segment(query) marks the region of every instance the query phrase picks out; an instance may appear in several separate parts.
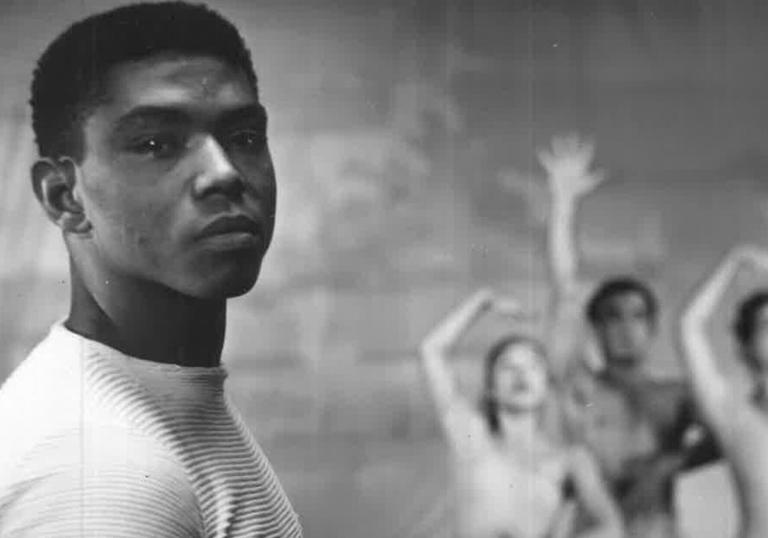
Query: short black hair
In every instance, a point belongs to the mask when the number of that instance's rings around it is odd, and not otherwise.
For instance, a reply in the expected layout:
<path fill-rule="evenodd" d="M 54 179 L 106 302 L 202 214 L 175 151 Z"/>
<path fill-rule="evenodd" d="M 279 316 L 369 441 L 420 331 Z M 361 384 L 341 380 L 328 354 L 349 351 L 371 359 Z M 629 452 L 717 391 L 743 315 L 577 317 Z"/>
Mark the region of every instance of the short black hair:
<path fill-rule="evenodd" d="M 658 303 L 655 295 L 650 286 L 635 278 L 627 276 L 621 276 L 608 279 L 602 282 L 595 292 L 593 293 L 586 306 L 586 316 L 588 320 L 593 326 L 601 321 L 601 312 L 605 303 L 610 299 L 616 296 L 631 293 L 636 293 L 642 297 L 646 307 L 648 318 L 652 325 L 656 324 L 658 313 Z"/>
<path fill-rule="evenodd" d="M 34 71 L 31 89 L 32 124 L 40 156 L 54 158 L 65 156 L 81 161 L 84 156 L 84 139 L 82 128 L 89 112 L 104 98 L 105 78 L 109 69 L 121 63 L 141 60 L 158 54 L 169 53 L 212 56 L 242 70 L 256 91 L 257 85 L 250 52 L 235 26 L 216 12 L 203 5 L 176 1 L 153 3 L 135 3 L 94 15 L 73 24 L 53 41 L 41 56 Z"/>
<path fill-rule="evenodd" d="M 735 338 L 742 348 L 749 348 L 753 342 L 756 330 L 756 322 L 759 314 L 763 307 L 768 305 L 768 289 L 762 289 L 752 293 L 743 300 L 737 307 L 734 321 L 732 327 Z M 752 360 L 748 355 L 746 358 L 748 362 Z M 757 366 L 757 364 L 750 364 L 750 366 Z"/>

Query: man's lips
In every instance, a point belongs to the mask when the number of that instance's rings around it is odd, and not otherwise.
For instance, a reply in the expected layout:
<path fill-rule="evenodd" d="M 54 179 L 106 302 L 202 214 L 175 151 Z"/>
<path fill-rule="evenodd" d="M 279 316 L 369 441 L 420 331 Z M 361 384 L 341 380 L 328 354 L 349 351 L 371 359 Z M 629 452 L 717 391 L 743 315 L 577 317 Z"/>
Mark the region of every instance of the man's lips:
<path fill-rule="evenodd" d="M 262 229 L 256 220 L 244 215 L 222 216 L 210 222 L 201 229 L 195 238 L 219 249 L 226 250 L 244 248 L 252 248 L 261 244 Z"/>
<path fill-rule="evenodd" d="M 225 216 L 217 218 L 202 228 L 198 235 L 201 238 L 230 233 L 249 233 L 253 235 L 258 235 L 260 231 L 260 227 L 257 222 L 253 219 L 244 215 L 236 215 L 234 216 Z"/>

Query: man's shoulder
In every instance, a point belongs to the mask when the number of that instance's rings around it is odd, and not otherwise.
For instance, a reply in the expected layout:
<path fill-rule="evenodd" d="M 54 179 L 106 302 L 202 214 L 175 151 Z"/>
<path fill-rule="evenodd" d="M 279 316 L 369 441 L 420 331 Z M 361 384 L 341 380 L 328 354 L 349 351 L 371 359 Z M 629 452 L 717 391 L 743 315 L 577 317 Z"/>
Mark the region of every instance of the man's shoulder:
<path fill-rule="evenodd" d="M 14 442 L 0 443 L 0 475 L 6 475 L 10 469 L 23 461 L 43 462 L 47 454 L 59 458 L 75 456 L 91 445 L 100 447 L 93 452 L 92 462 L 105 461 L 98 458 L 99 453 L 108 458 L 125 447 L 132 447 L 138 453 L 150 451 L 147 437 L 119 410 L 124 399 L 112 398 L 105 406 L 100 395 L 98 380 L 94 382 L 94 376 L 84 375 L 86 357 L 74 338 L 59 338 L 54 331 L 37 345 L 12 373 L 0 389 L 0 435 Z"/>
<path fill-rule="evenodd" d="M 157 439 L 144 432 L 123 425 L 103 424 L 88 424 L 82 428 L 72 428 L 51 433 L 37 442 L 21 460 L 26 464 L 33 462 L 40 464 L 44 462 L 56 462 L 60 465 L 79 466 L 93 470 L 115 468 L 150 470 L 155 474 L 176 473 L 181 467 L 171 451 Z"/>
<path fill-rule="evenodd" d="M 29 431 L 40 425 L 50 424 L 69 414 L 77 413 L 80 403 L 76 397 L 81 391 L 81 378 L 72 367 L 73 360 L 67 360 L 67 351 L 58 355 L 49 338 L 45 338 L 18 365 L 0 387 L 0 432 L 5 436 L 14 436 L 14 429 Z"/>
<path fill-rule="evenodd" d="M 91 469 L 104 469 L 114 466 L 137 469 L 153 469 L 156 474 L 175 469 L 178 464 L 173 452 L 158 439 L 125 423 L 100 421 L 77 424 L 72 421 L 54 421 L 45 427 L 35 427 L 30 435 L 17 431 L 14 436 L 15 441 L 0 448 L 0 476 L 34 474 L 43 469 L 67 468 L 81 466 Z"/>
<path fill-rule="evenodd" d="M 78 347 L 73 339 L 66 337 L 66 331 L 58 325 L 54 325 L 46 336 L 36 343 L 24 359 L 19 362 L 5 381 L 0 389 L 0 394 L 8 392 L 10 387 L 50 377 L 60 379 L 68 372 L 72 372 L 74 365 L 79 358 Z"/>
<path fill-rule="evenodd" d="M 42 439 L 19 460 L 11 473 L 0 474 L 0 508 L 5 513 L 0 530 L 22 528 L 31 525 L 57 535 L 79 523 L 88 527 L 104 521 L 127 528 L 140 527 L 150 521 L 158 536 L 197 536 L 203 524 L 193 486 L 183 465 L 173 457 L 172 453 L 151 437 L 126 429 L 101 426 L 84 432 L 68 431 Z M 170 532 L 178 526 L 183 527 L 184 532 Z"/>

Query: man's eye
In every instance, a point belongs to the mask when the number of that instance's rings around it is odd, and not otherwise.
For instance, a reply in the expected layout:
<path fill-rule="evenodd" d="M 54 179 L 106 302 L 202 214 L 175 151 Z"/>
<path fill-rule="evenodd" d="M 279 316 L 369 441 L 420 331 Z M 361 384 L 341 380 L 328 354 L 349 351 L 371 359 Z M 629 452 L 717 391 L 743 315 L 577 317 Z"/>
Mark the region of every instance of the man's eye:
<path fill-rule="evenodd" d="M 238 149 L 251 152 L 257 152 L 262 150 L 266 144 L 267 138 L 265 134 L 261 131 L 245 129 L 247 130 L 240 130 L 233 133 L 228 137 L 230 145 L 235 148 Z"/>
<path fill-rule="evenodd" d="M 182 149 L 183 145 L 183 141 L 179 137 L 171 136 L 149 136 L 140 139 L 130 146 L 131 151 L 141 155 L 148 155 L 160 158 L 172 156 Z"/>

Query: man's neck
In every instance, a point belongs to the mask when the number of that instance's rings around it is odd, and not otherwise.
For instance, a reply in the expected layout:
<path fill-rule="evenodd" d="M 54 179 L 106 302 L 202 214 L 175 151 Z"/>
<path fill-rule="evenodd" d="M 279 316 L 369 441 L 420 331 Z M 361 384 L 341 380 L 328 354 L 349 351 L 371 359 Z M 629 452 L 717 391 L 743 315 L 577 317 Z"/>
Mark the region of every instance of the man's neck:
<path fill-rule="evenodd" d="M 118 350 L 130 356 L 156 362 L 178 364 L 184 366 L 215 366 L 219 364 L 226 323 L 226 304 L 224 300 L 211 301 L 192 298 L 155 283 L 126 276 L 93 271 L 85 278 L 71 262 L 71 306 L 69 316 L 65 324 L 69 330 Z"/>

